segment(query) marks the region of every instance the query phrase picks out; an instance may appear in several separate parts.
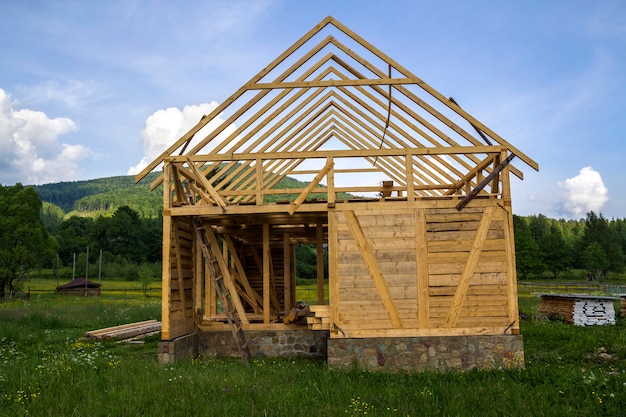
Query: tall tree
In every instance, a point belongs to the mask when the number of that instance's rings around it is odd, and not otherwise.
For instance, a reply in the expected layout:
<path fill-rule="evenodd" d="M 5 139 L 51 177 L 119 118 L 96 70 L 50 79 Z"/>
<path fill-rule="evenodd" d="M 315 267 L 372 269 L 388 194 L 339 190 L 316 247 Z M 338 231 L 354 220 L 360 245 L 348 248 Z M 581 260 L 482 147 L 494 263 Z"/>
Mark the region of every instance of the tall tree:
<path fill-rule="evenodd" d="M 557 278 L 559 273 L 567 269 L 570 264 L 570 256 L 571 250 L 564 239 L 562 231 L 558 223 L 552 221 L 547 231 L 543 234 L 538 242 L 542 261 L 548 270 L 552 272 L 553 278 Z"/>
<path fill-rule="evenodd" d="M 527 221 L 524 217 L 513 215 L 515 246 L 517 270 L 523 279 L 528 279 L 530 275 L 537 274 L 543 270 L 543 266 L 540 260 L 539 248 L 533 237 Z"/>
<path fill-rule="evenodd" d="M 41 263 L 46 259 L 51 258 L 56 249 L 54 240 L 50 239 L 40 217 L 42 203 L 36 191 L 31 187 L 25 187 L 18 183 L 14 186 L 4 187 L 0 185 L 0 232 L 0 297 L 4 297 L 7 293 L 12 294 L 18 287 L 28 269 Z"/>
<path fill-rule="evenodd" d="M 624 267 L 624 254 L 616 230 L 611 228 L 608 221 L 601 215 L 596 215 L 593 211 L 588 213 L 585 222 L 585 231 L 581 243 L 582 253 L 593 243 L 597 243 L 602 249 L 608 261 L 602 270 L 602 274 L 606 276 L 607 272 L 621 272 Z"/>

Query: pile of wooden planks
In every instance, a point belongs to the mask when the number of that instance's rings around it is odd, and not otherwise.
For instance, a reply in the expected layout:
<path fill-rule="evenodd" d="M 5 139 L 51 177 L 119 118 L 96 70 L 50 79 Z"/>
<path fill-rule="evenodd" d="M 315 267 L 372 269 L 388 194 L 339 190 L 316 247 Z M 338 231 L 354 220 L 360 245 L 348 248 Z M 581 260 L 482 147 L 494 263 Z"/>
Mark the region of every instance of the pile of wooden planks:
<path fill-rule="evenodd" d="M 548 294 L 542 295 L 539 309 L 541 314 L 548 316 L 557 316 L 570 323 L 583 326 L 615 324 L 615 315 L 614 302 L 620 300 L 620 297 L 615 297 L 573 294 L 566 295 Z"/>
<path fill-rule="evenodd" d="M 134 340 L 156 334 L 161 333 L 161 322 L 156 320 L 149 320 L 145 321 L 122 325 L 86 332 L 85 337 L 89 339 L 104 340 L 121 340 L 125 341 L 130 340 Z"/>
<path fill-rule="evenodd" d="M 313 315 L 307 317 L 307 324 L 311 330 L 330 330 L 330 309 L 329 305 L 312 305 L 308 307 L 313 314 Z"/>
<path fill-rule="evenodd" d="M 285 324 L 301 322 L 303 320 L 311 313 L 310 306 L 300 303 L 296 307 L 291 310 L 290 314 L 283 319 L 283 323 Z"/>

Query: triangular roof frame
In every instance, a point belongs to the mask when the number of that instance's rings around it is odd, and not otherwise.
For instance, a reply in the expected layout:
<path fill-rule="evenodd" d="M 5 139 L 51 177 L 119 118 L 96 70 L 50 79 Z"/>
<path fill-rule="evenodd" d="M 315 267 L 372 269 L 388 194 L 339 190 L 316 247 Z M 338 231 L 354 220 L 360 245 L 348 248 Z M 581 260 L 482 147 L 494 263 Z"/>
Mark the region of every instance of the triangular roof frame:
<path fill-rule="evenodd" d="M 409 169 L 424 196 L 441 195 L 434 189 L 448 189 L 451 194 L 480 170 L 495 172 L 489 165 L 500 160 L 493 157 L 494 147 L 500 147 L 537 171 L 539 164 L 461 108 L 452 98 L 447 98 L 335 19 L 329 15 L 200 121 L 134 177 L 138 182 L 163 162 L 175 157 L 187 163 L 188 169 L 178 166 L 180 175 L 204 184 L 209 192 L 255 187 L 259 179 L 254 173 L 259 159 L 250 159 L 251 155 L 264 155 L 262 184 L 269 189 L 304 161 L 298 154 L 314 151 L 325 153 L 320 149 L 331 141 L 341 144 L 345 152 L 364 151 L 363 158 L 398 184 L 407 185 Z M 296 53 L 329 25 L 386 66 L 387 71 L 377 68 L 334 36 L 327 36 L 298 58 Z M 198 143 L 188 149 L 196 134 L 227 111 L 232 112 L 222 123 L 204 137 L 195 139 Z M 231 171 L 228 177 L 205 177 L 225 161 Z M 453 120 L 463 120 L 478 133 L 480 139 L 470 134 Z M 412 164 L 403 159 L 402 149 L 420 149 L 411 155 Z M 311 65 L 305 66 L 317 55 L 321 55 L 326 49 L 333 49 Z M 267 81 L 269 75 L 288 65 L 286 69 L 271 81 Z M 523 173 L 511 164 L 509 168 L 514 175 L 523 179 Z M 249 201 L 253 196 L 239 197 L 228 202 Z M 162 175 L 150 185 L 155 189 L 163 180 Z M 202 151 L 212 159 L 201 159 Z M 252 95 L 252 99 L 244 100 L 244 95 Z M 228 126 L 237 126 L 227 134 Z M 220 199 L 219 195 L 212 195 L 214 201 Z"/>

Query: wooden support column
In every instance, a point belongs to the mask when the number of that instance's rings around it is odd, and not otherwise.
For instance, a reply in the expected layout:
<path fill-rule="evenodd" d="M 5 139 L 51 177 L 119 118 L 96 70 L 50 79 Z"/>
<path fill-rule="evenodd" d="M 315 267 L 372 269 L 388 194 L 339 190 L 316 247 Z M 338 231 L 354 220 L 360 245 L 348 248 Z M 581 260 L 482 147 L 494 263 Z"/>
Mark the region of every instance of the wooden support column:
<path fill-rule="evenodd" d="M 407 181 L 407 201 L 415 201 L 415 182 L 414 178 L 413 159 L 413 155 L 407 153 L 406 158 L 406 175 Z"/>
<path fill-rule="evenodd" d="M 263 253 L 262 261 L 263 277 L 263 316 L 264 324 L 270 324 L 270 296 L 271 292 L 270 283 L 270 267 L 271 257 L 269 241 L 269 224 L 265 223 L 262 227 Z"/>
<path fill-rule="evenodd" d="M 507 285 L 508 303 L 509 329 L 512 334 L 519 334 L 520 330 L 519 321 L 516 264 L 513 218 L 510 185 L 510 171 L 508 166 L 502 170 L 500 175 L 502 190 L 502 202 L 503 208 L 499 210 L 503 212 L 505 219 L 504 226 L 507 269 Z M 506 155 L 504 151 L 501 158 L 505 158 Z"/>
<path fill-rule="evenodd" d="M 336 200 L 336 196 L 334 184 L 334 161 L 333 157 L 328 157 L 328 161 L 331 166 L 327 174 L 327 202 L 329 206 L 335 204 Z"/>
<path fill-rule="evenodd" d="M 319 219 L 316 228 L 316 246 L 317 280 L 317 304 L 321 305 L 325 304 L 324 297 L 324 274 L 323 251 L 323 225 Z"/>
<path fill-rule="evenodd" d="M 284 296 L 284 310 L 287 315 L 294 306 L 293 305 L 292 285 L 291 280 L 292 282 L 291 269 L 292 271 L 291 260 L 292 262 L 291 255 L 290 233 L 283 233 L 283 254 L 284 264 L 283 268 L 284 272 L 283 276 Z"/>
<path fill-rule="evenodd" d="M 337 246 L 338 242 L 337 225 L 337 218 L 338 214 L 333 210 L 328 213 L 328 244 L 329 258 L 328 262 L 329 270 L 329 294 L 330 316 L 330 333 L 331 337 L 337 337 L 339 333 L 335 325 L 338 317 L 339 307 L 338 298 L 339 290 L 337 269 L 338 271 L 338 259 Z"/>
<path fill-rule="evenodd" d="M 161 337 L 162 340 L 169 340 L 171 332 L 170 316 L 171 300 L 171 230 L 172 226 L 171 221 L 171 165 L 166 161 L 164 165 L 163 186 L 163 231 L 162 254 L 162 309 L 161 320 L 162 324 Z"/>
<path fill-rule="evenodd" d="M 427 246 L 426 224 L 425 209 L 416 209 L 415 214 L 416 252 L 416 267 L 417 289 L 418 325 L 420 329 L 425 329 L 430 328 L 429 287 L 428 255 Z"/>
<path fill-rule="evenodd" d="M 204 264 L 202 251 L 198 242 L 194 240 L 193 250 L 194 266 L 193 270 L 194 282 L 194 291 L 193 295 L 194 301 L 194 313 L 197 320 L 202 320 L 203 312 L 203 286 L 204 288 L 203 274 Z"/>
<path fill-rule="evenodd" d="M 256 161 L 256 167 L 255 165 L 256 171 L 256 205 L 263 205 L 263 167 L 261 158 L 257 158 Z"/>

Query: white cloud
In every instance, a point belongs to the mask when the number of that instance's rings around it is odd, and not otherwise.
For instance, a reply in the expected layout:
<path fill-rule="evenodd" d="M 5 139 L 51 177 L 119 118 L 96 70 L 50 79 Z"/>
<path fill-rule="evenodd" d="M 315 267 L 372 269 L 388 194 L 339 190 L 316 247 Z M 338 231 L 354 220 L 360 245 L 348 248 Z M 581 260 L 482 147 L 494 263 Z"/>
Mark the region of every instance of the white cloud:
<path fill-rule="evenodd" d="M 591 211 L 599 213 L 604 205 L 608 200 L 608 190 L 604 184 L 600 174 L 591 167 L 585 167 L 580 170 L 578 175 L 574 177 L 558 183 L 562 191 L 562 209 L 574 218 L 578 218 Z"/>
<path fill-rule="evenodd" d="M 15 182 L 22 182 L 28 184 L 38 184 L 77 179 L 79 175 L 78 163 L 90 154 L 89 148 L 81 145 L 71 145 L 59 142 L 58 137 L 78 130 L 77 126 L 70 118 L 49 118 L 45 113 L 28 109 L 15 110 L 10 97 L 4 90 L 0 88 L 0 183 L 9 184 Z"/>
<path fill-rule="evenodd" d="M 128 174 L 133 175 L 138 173 L 143 169 L 190 129 L 199 122 L 203 115 L 207 115 L 219 105 L 215 102 L 198 104 L 185 106 L 182 110 L 174 107 L 158 110 L 148 117 L 144 128 L 140 134 L 143 141 L 144 156 L 138 164 L 129 168 Z M 209 123 L 195 135 L 194 139 L 187 149 L 188 150 L 192 149 L 195 144 L 222 123 L 222 119 L 218 117 Z M 229 126 L 217 138 L 221 138 L 233 132 L 235 126 Z"/>

